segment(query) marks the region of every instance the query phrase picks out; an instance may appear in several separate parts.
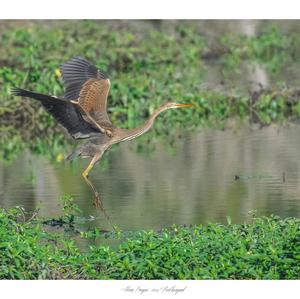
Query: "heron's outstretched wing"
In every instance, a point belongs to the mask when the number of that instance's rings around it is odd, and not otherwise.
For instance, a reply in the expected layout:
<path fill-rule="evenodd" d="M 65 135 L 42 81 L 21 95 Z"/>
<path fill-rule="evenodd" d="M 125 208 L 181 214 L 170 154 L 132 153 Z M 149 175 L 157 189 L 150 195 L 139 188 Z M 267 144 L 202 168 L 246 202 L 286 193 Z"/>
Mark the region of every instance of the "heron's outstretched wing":
<path fill-rule="evenodd" d="M 37 100 L 41 102 L 43 106 L 63 127 L 65 127 L 71 136 L 76 139 L 82 139 L 89 138 L 95 136 L 99 136 L 103 135 L 102 133 L 84 120 L 81 114 L 77 109 L 71 102 L 51 96 L 33 92 L 26 90 L 18 88 L 12 88 L 11 92 L 13 95 L 32 98 Z"/>
<path fill-rule="evenodd" d="M 66 86 L 65 99 L 73 101 L 77 101 L 83 113 L 87 114 L 89 117 L 84 119 L 94 125 L 94 121 L 102 128 L 111 127 L 112 125 L 107 113 L 107 98 L 110 86 L 110 82 L 107 76 L 88 61 L 80 57 L 75 57 L 60 66 L 63 79 Z"/>

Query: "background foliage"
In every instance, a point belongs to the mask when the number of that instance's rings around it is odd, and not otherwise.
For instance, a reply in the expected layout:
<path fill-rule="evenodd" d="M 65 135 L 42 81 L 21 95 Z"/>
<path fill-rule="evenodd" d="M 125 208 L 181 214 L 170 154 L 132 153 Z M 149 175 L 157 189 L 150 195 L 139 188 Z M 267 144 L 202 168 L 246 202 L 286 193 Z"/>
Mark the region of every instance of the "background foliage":
<path fill-rule="evenodd" d="M 217 123 L 219 127 L 223 127 L 228 119 L 236 116 L 250 119 L 263 125 L 293 117 L 298 117 L 300 113 L 299 91 L 279 85 L 273 90 L 262 90 L 246 93 L 236 89 L 205 88 L 202 83 L 209 63 L 221 66 L 224 78 L 234 73 L 241 73 L 243 65 L 263 64 L 271 73 L 280 72 L 283 65 L 297 61 L 299 57 L 300 40 L 296 34 L 286 35 L 277 28 L 269 25 L 256 36 L 225 34 L 211 41 L 195 22 L 181 21 L 165 27 L 161 21 L 153 21 L 150 26 L 143 27 L 143 21 L 134 26 L 127 22 L 69 21 L 24 23 L 23 27 L 13 22 L 2 24 L 0 31 L 0 41 L 3 46 L 0 50 L 0 82 L 1 156 L 6 159 L 26 146 L 24 142 L 36 153 L 48 153 L 50 148 L 54 149 L 50 155 L 55 158 L 58 153 L 66 150 L 67 141 L 60 126 L 34 101 L 21 99 L 10 95 L 10 87 L 16 86 L 48 94 L 63 95 L 62 81 L 57 72 L 59 65 L 77 55 L 87 58 L 109 75 L 112 84 L 109 99 L 109 112 L 114 125 L 126 128 L 136 126 L 149 116 L 159 105 L 168 100 L 193 103 L 197 105 L 197 110 L 189 109 L 167 112 L 159 118 L 151 134 L 143 138 L 148 139 L 158 135 L 175 134 L 181 128 L 187 129 L 198 126 Z"/>

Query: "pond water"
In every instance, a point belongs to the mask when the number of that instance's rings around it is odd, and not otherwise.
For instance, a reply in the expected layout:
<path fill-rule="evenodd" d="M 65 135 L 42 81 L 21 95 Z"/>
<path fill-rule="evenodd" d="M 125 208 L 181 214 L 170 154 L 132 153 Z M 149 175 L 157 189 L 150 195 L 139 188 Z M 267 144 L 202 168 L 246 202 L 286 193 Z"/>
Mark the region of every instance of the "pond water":
<path fill-rule="evenodd" d="M 233 130 L 224 130 L 200 129 L 196 132 L 190 133 L 182 132 L 183 137 L 176 141 L 172 150 L 161 140 L 155 140 L 156 150 L 150 153 L 138 153 L 135 149 L 135 141 L 121 144 L 107 154 L 106 167 L 96 166 L 89 175 L 101 195 L 105 209 L 110 218 L 111 223 L 125 230 L 158 229 L 176 224 L 195 224 L 213 222 L 226 223 L 226 216 L 230 216 L 233 223 L 241 223 L 250 220 L 249 211 L 257 210 L 258 215 L 276 214 L 282 217 L 300 217 L 300 126 L 290 124 L 286 126 L 271 126 L 260 129 L 254 129 L 250 127 L 243 127 Z M 83 218 L 95 220 L 82 222 L 84 227 L 95 226 L 110 230 L 111 225 L 101 211 L 95 209 L 92 204 L 93 195 L 80 174 L 89 161 L 80 159 L 74 163 L 52 163 L 45 157 L 37 156 L 25 151 L 9 165 L 0 163 L 0 206 L 8 208 L 18 205 L 24 206 L 28 210 L 33 210 L 39 206 L 41 215 L 49 217 L 60 215 L 59 196 L 70 193 L 83 211 Z"/>

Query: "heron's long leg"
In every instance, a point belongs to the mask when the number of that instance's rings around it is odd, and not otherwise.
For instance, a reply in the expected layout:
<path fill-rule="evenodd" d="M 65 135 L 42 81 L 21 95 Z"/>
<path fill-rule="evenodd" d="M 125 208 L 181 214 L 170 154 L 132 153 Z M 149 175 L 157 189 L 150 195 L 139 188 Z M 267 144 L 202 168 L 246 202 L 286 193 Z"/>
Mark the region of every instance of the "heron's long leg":
<path fill-rule="evenodd" d="M 95 154 L 87 168 L 86 168 L 82 174 L 86 182 L 92 190 L 94 193 L 94 204 L 96 207 L 100 207 L 102 204 L 101 205 L 101 200 L 96 189 L 92 183 L 88 179 L 88 175 L 90 171 L 93 167 L 96 162 L 101 158 L 104 152 L 105 151 L 99 151 L 99 152 Z"/>
<path fill-rule="evenodd" d="M 100 208 L 103 212 L 107 219 L 109 220 L 109 216 L 107 214 L 102 201 L 100 196 L 97 190 L 92 182 L 86 177 L 84 177 L 84 178 L 86 182 L 93 192 L 94 194 L 94 205 L 96 208 Z"/>
<path fill-rule="evenodd" d="M 103 151 L 99 151 L 99 152 L 95 154 L 87 168 L 86 168 L 82 174 L 84 178 L 87 178 L 90 171 L 93 167 L 96 162 L 102 157 L 103 153 Z"/>
<path fill-rule="evenodd" d="M 92 182 L 86 177 L 84 177 L 85 180 L 88 185 L 92 190 L 94 194 L 94 203 L 93 203 L 96 208 L 100 208 L 100 209 L 103 213 L 106 218 L 111 226 L 113 227 L 113 224 L 112 224 L 109 216 L 106 211 L 104 207 L 103 202 L 97 190 Z"/>

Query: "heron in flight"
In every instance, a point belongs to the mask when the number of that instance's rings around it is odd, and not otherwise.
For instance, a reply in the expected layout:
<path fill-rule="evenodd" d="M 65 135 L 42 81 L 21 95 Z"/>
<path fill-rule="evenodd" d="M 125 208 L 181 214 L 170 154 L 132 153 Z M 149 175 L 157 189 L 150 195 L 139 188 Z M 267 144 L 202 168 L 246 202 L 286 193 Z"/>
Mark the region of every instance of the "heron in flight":
<path fill-rule="evenodd" d="M 182 104 L 171 102 L 167 102 L 154 111 L 147 121 L 139 127 L 132 129 L 123 129 L 115 127 L 110 120 L 107 111 L 107 99 L 110 87 L 110 81 L 108 77 L 94 65 L 85 59 L 80 57 L 75 57 L 60 66 L 60 70 L 65 86 L 65 94 L 61 97 L 52 96 L 38 93 L 18 88 L 12 88 L 11 93 L 16 96 L 28 97 L 40 101 L 43 106 L 62 126 L 66 128 L 69 134 L 76 140 L 83 139 L 87 140 L 87 142 L 77 147 L 67 158 L 71 160 L 78 156 L 85 158 L 92 158 L 89 164 L 82 174 L 86 180 L 90 171 L 93 167 L 101 158 L 105 151 L 115 144 L 121 142 L 131 140 L 147 132 L 152 126 L 157 116 L 164 111 L 174 108 L 194 107 L 190 104 Z"/>

